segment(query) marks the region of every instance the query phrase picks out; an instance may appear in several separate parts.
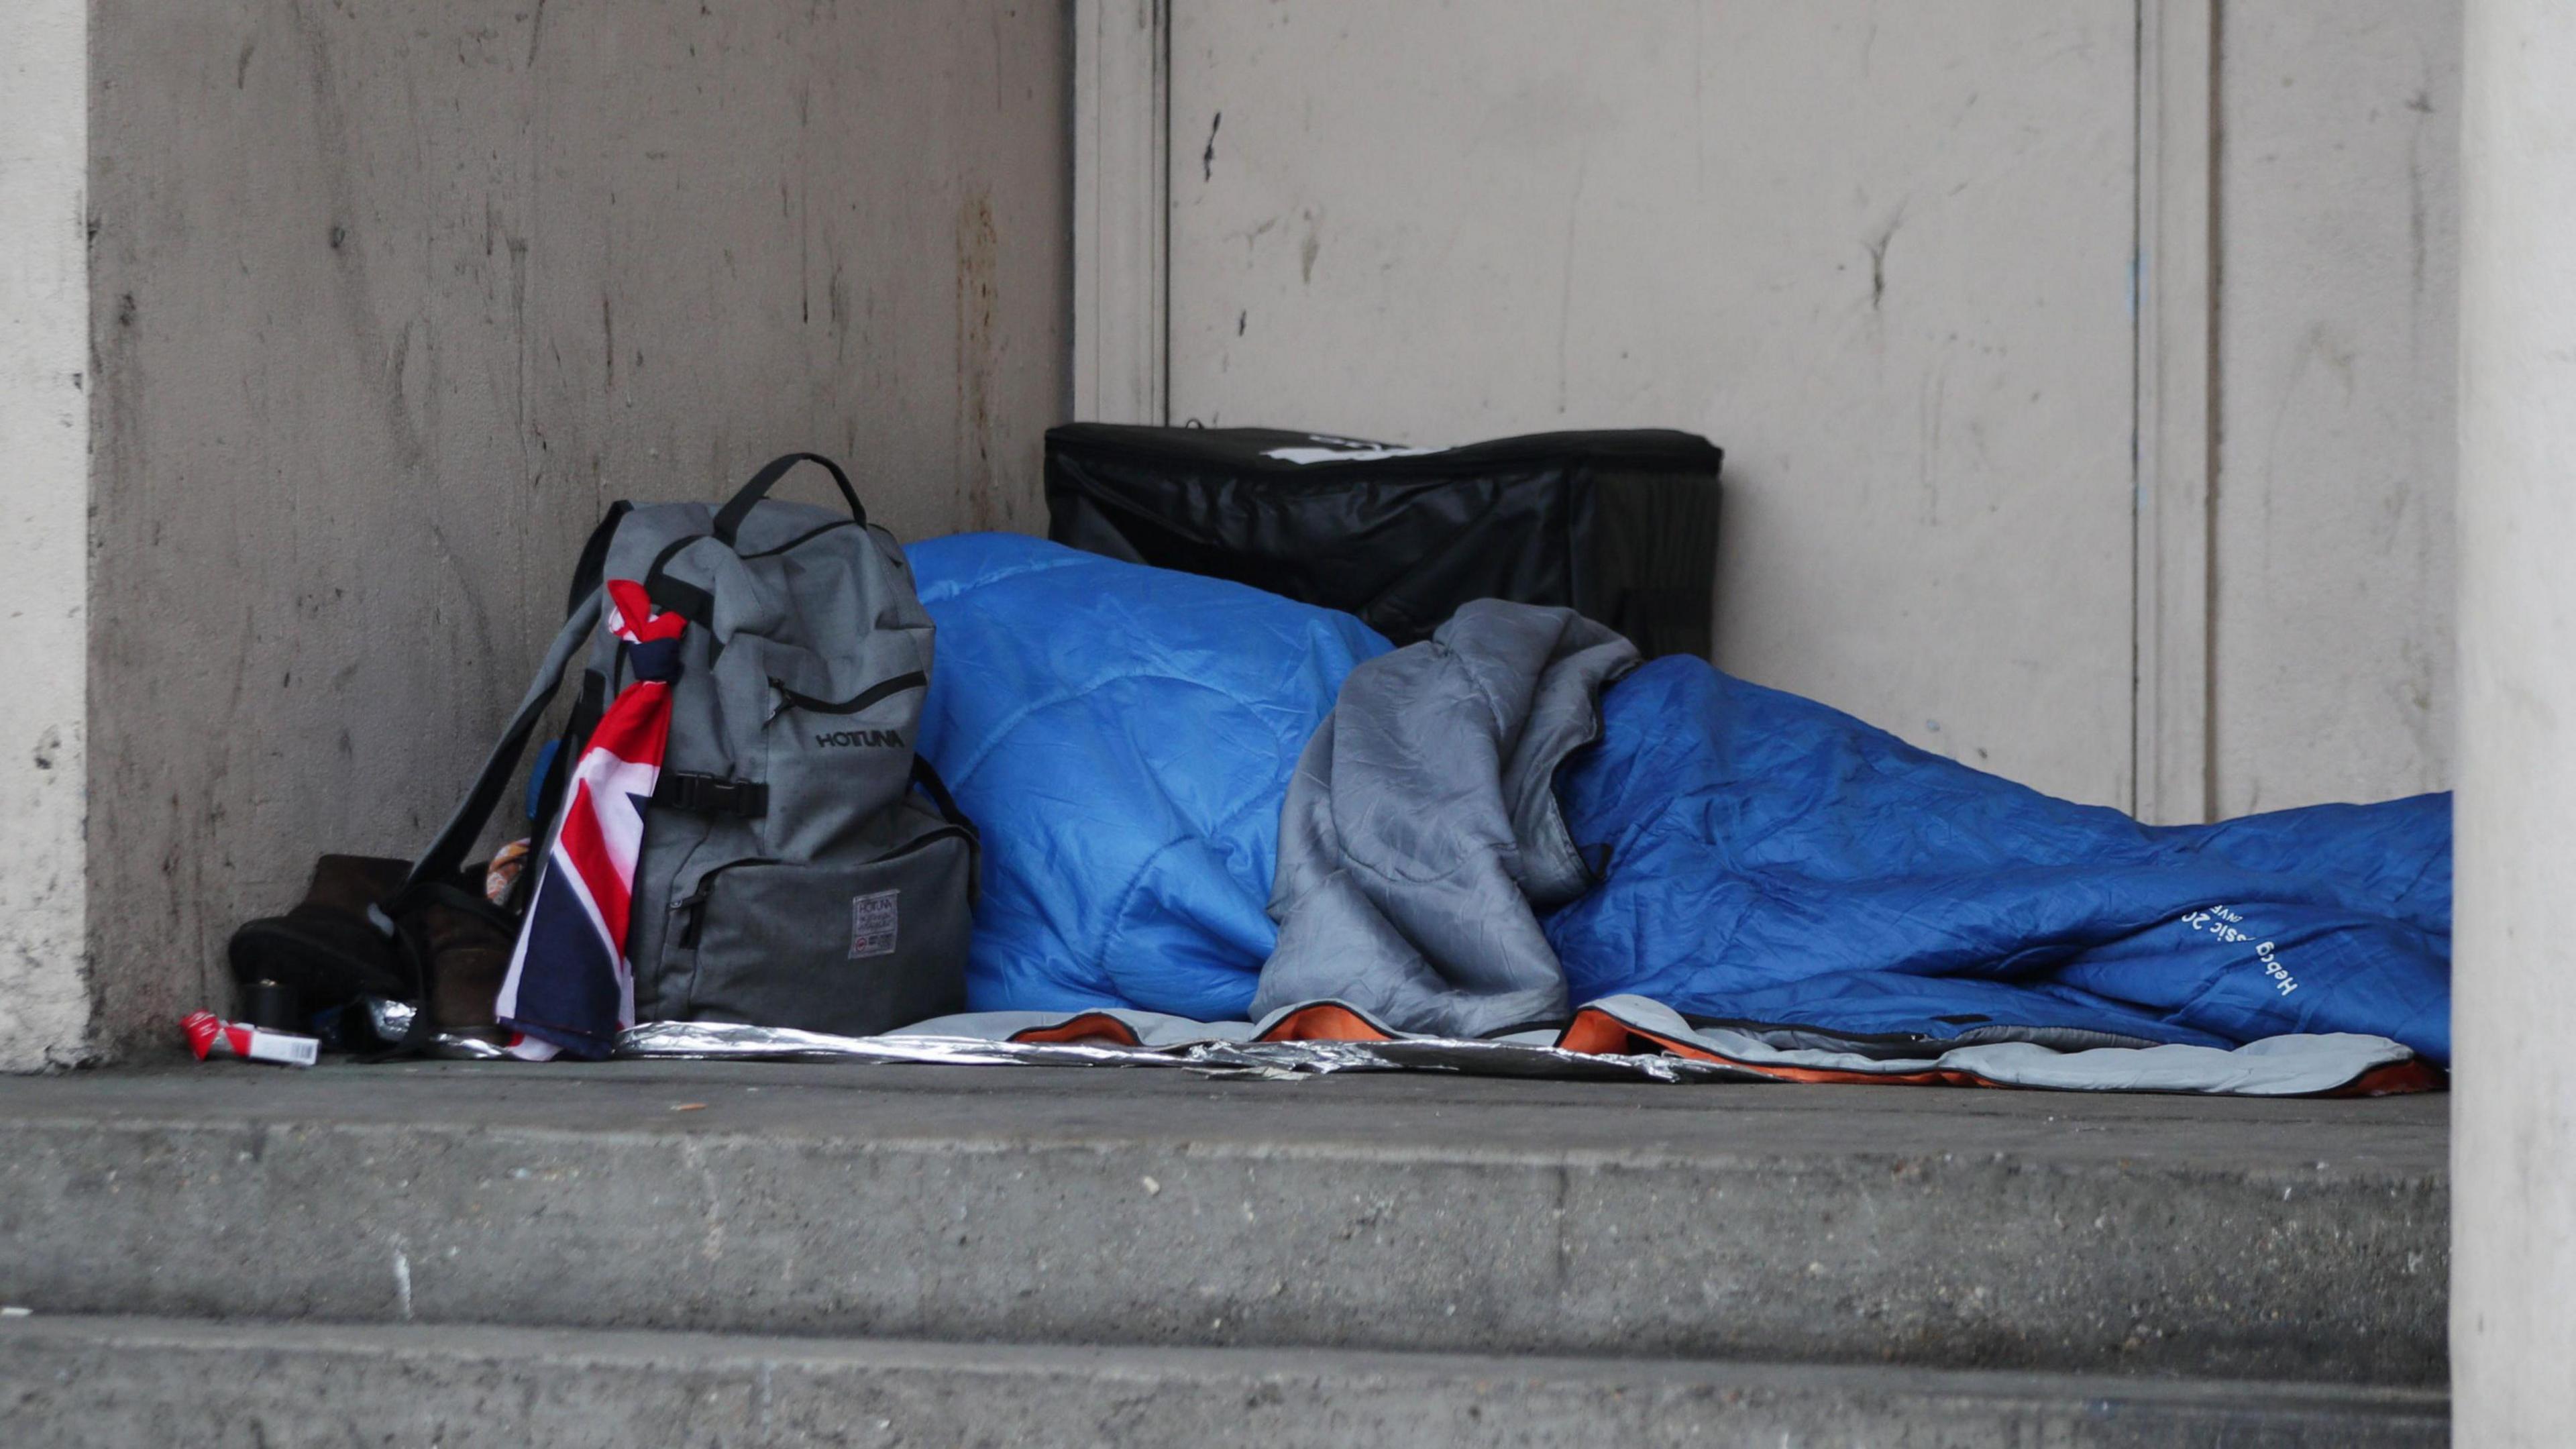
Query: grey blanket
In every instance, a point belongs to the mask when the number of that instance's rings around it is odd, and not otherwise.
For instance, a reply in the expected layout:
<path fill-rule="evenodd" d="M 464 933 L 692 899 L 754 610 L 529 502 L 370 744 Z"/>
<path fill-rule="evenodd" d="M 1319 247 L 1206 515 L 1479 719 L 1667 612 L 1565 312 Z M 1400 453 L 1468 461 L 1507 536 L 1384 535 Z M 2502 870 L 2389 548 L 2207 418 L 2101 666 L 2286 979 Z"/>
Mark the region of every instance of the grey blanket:
<path fill-rule="evenodd" d="M 1641 662 L 1629 641 L 1572 611 L 1492 601 L 1471 602 L 1429 639 L 1360 665 L 1343 683 L 1335 707 L 1304 748 L 1284 802 L 1278 867 L 1268 912 L 1280 925 L 1278 944 L 1262 971 L 1252 1009 L 1256 1019 L 1281 1006 L 1331 997 L 1362 1008 L 1399 1030 L 1469 1037 L 1568 1014 L 1570 1006 L 1560 963 L 1541 930 L 1537 914 L 1575 899 L 1595 881 L 1562 819 L 1552 782 L 1559 764 L 1599 735 L 1598 692 Z"/>

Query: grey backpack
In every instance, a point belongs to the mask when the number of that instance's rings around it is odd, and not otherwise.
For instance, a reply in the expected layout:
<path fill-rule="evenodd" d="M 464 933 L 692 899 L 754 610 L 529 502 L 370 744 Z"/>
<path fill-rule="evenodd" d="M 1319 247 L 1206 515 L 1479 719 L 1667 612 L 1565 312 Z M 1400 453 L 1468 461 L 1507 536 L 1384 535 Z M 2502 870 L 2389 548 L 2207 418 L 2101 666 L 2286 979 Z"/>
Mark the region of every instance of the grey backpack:
<path fill-rule="evenodd" d="M 606 707 L 633 678 L 629 645 L 603 621 L 604 580 L 634 580 L 657 609 L 683 617 L 664 763 L 643 816 L 625 944 L 634 971 L 635 1019 L 721 1021 L 849 1034 L 871 1034 L 960 1009 L 979 847 L 975 831 L 913 745 L 933 662 L 933 630 L 893 536 L 870 524 L 848 476 L 828 458 L 798 452 L 770 462 L 719 510 L 696 503 L 613 507 L 592 537 L 576 571 L 569 617 L 473 790 L 411 875 L 414 883 L 452 880 L 499 800 L 574 655 L 589 640 L 589 661 L 562 741 L 533 788 L 541 847 L 564 809 L 565 777 Z M 828 471 L 848 505 L 848 515 L 765 497 L 781 476 L 807 461 Z M 538 861 L 530 860 L 505 906 L 515 920 L 527 911 Z"/>

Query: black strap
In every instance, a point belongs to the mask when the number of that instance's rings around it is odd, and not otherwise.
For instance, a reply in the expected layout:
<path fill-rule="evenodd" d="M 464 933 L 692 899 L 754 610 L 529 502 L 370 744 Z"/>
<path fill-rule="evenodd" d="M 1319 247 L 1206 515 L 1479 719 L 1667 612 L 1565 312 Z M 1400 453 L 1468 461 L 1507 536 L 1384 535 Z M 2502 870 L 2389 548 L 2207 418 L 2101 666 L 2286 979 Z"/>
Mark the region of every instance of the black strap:
<path fill-rule="evenodd" d="M 854 520 L 863 525 L 867 522 L 865 510 L 850 480 L 838 464 L 820 454 L 797 452 L 781 456 L 759 470 L 715 516 L 713 534 L 729 548 L 734 546 L 738 532 L 751 510 L 784 475 L 801 462 L 812 462 L 827 470 L 849 506 Z"/>
<path fill-rule="evenodd" d="M 704 536 L 692 534 L 671 540 L 652 559 L 641 582 L 648 599 L 658 608 L 678 615 L 701 627 L 712 628 L 712 598 L 707 590 L 670 577 L 665 571 L 667 565 L 679 552 Z"/>
<path fill-rule="evenodd" d="M 706 774 L 664 770 L 658 777 L 651 803 L 692 813 L 757 818 L 765 815 L 768 801 L 766 784 Z"/>
<path fill-rule="evenodd" d="M 938 810 L 944 820 L 980 838 L 980 832 L 960 808 L 941 778 L 925 757 L 915 753 L 910 776 Z"/>
<path fill-rule="evenodd" d="M 946 823 L 962 832 L 968 844 L 967 886 L 970 912 L 980 906 L 980 868 L 981 846 L 980 831 L 958 805 L 944 782 L 925 757 L 916 752 L 913 758 L 911 780 L 931 801 Z"/>
<path fill-rule="evenodd" d="M 603 715 L 606 707 L 606 678 L 596 669 L 583 670 L 579 691 L 552 756 L 547 761 L 537 789 L 537 810 L 529 828 L 532 853 L 514 879 L 501 908 L 511 920 L 520 919 L 531 902 L 541 863 L 535 849 L 550 837 L 579 756 Z"/>
<path fill-rule="evenodd" d="M 601 597 L 595 592 L 575 607 L 551 646 L 517 712 L 490 753 L 471 790 L 425 853 L 416 861 L 396 902 L 412 901 L 423 886 L 453 880 L 507 789 L 529 740 L 558 689 L 569 662 L 598 624 Z"/>
<path fill-rule="evenodd" d="M 597 591 L 603 580 L 606 557 L 618 525 L 633 508 L 631 502 L 620 500 L 613 503 L 586 543 L 578 559 L 567 601 L 567 613 L 579 607 L 582 601 Z"/>

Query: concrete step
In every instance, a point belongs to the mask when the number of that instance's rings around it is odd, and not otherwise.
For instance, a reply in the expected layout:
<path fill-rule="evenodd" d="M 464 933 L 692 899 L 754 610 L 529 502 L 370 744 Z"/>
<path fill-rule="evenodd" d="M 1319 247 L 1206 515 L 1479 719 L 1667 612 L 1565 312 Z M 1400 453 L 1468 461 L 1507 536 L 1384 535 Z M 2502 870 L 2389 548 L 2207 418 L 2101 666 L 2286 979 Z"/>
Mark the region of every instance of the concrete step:
<path fill-rule="evenodd" d="M 42 1316 L 0 1322 L 0 1441 L 15 1446 L 254 1445 L 269 1449 L 366 1443 L 516 1446 L 1090 1445 L 1167 1446 L 1521 1445 L 1884 1446 L 2315 1446 L 2319 1449 L 2431 1449 L 2447 1442 L 2447 1398 L 2436 1391 L 2006 1372 L 1470 1356 L 1289 1349 L 1076 1348 L 445 1326 L 344 1327 Z"/>
<path fill-rule="evenodd" d="M 1280 1081 L 1207 1080 L 1186 1072 L 637 1062 L 590 1068 L 432 1065 L 290 1071 L 227 1063 L 0 1083 L 0 1301 L 60 1312 L 641 1328 L 1111 1345 L 1265 1345 L 2134 1372 L 2429 1387 L 2445 1379 L 2444 1100 L 2259 1102 L 1938 1089 L 1570 1084 L 1395 1075 Z"/>

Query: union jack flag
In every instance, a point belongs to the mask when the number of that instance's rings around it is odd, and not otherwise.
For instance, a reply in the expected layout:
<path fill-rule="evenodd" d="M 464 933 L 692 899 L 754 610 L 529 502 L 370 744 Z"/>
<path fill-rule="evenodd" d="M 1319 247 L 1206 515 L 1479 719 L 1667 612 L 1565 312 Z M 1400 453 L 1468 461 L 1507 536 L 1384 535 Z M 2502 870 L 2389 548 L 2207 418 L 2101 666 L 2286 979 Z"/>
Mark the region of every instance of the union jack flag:
<path fill-rule="evenodd" d="M 628 643 L 625 660 L 633 678 L 605 711 L 574 766 L 558 826 L 547 851 L 497 1004 L 497 1020 L 512 1032 L 509 1052 L 524 1059 L 547 1060 L 561 1052 L 592 1060 L 605 1058 L 635 1015 L 633 972 L 626 945 L 645 810 L 659 780 L 669 733 L 671 684 L 678 676 L 683 617 L 654 610 L 640 584 L 620 578 L 607 582 L 607 626 Z"/>

